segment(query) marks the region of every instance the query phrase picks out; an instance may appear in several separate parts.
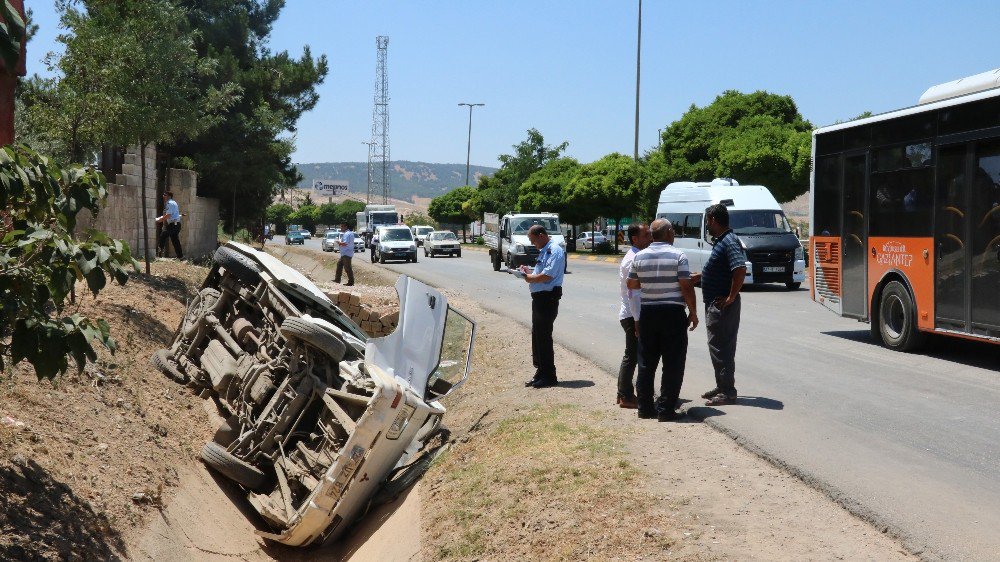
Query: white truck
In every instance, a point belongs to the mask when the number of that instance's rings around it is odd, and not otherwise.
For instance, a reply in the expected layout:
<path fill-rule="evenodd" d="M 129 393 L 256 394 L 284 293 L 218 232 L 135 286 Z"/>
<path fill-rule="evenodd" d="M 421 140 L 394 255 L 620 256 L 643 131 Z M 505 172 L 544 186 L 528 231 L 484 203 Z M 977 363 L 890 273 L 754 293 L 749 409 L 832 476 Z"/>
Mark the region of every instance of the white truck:
<path fill-rule="evenodd" d="M 507 214 L 502 217 L 494 213 L 484 213 L 484 241 L 489 249 L 489 255 L 495 271 L 500 271 L 503 265 L 513 269 L 525 264 L 532 265 L 536 263 L 539 251 L 528 239 L 527 234 L 530 227 L 536 225 L 542 225 L 553 241 L 565 249 L 566 243 L 559 227 L 559 216 L 554 213 L 529 213 Z"/>
<path fill-rule="evenodd" d="M 366 247 L 370 245 L 371 239 L 379 226 L 388 226 L 400 224 L 400 217 L 394 205 L 376 205 L 368 204 L 363 211 L 356 214 L 357 226 L 356 232 L 364 238 Z"/>

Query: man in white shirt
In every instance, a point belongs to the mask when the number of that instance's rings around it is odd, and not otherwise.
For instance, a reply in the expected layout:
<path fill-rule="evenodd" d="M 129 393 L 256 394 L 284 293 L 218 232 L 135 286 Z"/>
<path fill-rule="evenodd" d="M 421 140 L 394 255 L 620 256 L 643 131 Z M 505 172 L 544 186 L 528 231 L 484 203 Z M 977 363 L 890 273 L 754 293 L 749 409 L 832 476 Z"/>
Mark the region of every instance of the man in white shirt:
<path fill-rule="evenodd" d="M 355 235 L 346 222 L 341 225 L 341 235 L 338 243 L 340 247 L 340 257 L 337 265 L 335 277 L 335 282 L 340 283 L 342 275 L 344 269 L 346 269 L 348 280 L 346 286 L 354 286 L 354 277 L 352 265 L 352 261 L 354 254 L 354 245 Z"/>
<path fill-rule="evenodd" d="M 637 404 L 633 379 L 638 361 L 637 357 L 640 303 L 640 291 L 627 288 L 627 281 L 635 254 L 648 247 L 652 240 L 651 234 L 647 225 L 643 223 L 633 223 L 628 228 L 628 236 L 631 247 L 622 260 L 619 269 L 621 305 L 619 315 L 620 323 L 625 333 L 626 345 L 618 376 L 617 403 L 621 408 L 637 409 Z"/>
<path fill-rule="evenodd" d="M 180 224 L 181 217 L 178 204 L 174 200 L 172 191 L 165 191 L 163 195 L 164 202 L 163 215 L 156 218 L 156 222 L 162 224 L 163 228 L 160 235 L 157 246 L 158 254 L 162 256 L 166 247 L 168 237 L 173 245 L 177 259 L 183 259 L 183 254 L 179 238 Z"/>

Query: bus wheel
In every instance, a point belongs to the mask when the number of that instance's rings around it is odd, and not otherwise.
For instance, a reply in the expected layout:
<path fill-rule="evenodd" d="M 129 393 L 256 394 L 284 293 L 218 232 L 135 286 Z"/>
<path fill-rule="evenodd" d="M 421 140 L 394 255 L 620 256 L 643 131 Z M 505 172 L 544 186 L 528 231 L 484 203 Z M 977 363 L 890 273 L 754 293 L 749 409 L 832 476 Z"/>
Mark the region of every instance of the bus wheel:
<path fill-rule="evenodd" d="M 905 286 L 897 281 L 891 281 L 885 287 L 880 298 L 878 325 L 883 344 L 888 348 L 899 351 L 912 351 L 921 346 L 925 340 L 925 335 L 917 330 L 917 315 L 916 308 Z"/>

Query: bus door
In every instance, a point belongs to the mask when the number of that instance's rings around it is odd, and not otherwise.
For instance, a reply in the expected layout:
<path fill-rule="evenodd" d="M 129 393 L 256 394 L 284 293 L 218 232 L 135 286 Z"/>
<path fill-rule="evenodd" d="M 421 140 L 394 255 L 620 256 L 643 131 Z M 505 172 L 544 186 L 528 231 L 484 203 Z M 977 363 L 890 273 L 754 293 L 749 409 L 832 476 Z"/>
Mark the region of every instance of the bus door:
<path fill-rule="evenodd" d="M 981 141 L 944 146 L 939 151 L 936 203 L 935 238 L 936 255 L 935 308 L 936 327 L 997 337 L 1000 333 L 1000 138 Z"/>
<path fill-rule="evenodd" d="M 842 314 L 849 317 L 866 318 L 868 298 L 867 275 L 868 189 L 867 185 L 869 164 L 867 151 L 860 153 L 844 155 L 843 182 L 842 233 L 842 286 L 846 288 L 843 293 Z"/>

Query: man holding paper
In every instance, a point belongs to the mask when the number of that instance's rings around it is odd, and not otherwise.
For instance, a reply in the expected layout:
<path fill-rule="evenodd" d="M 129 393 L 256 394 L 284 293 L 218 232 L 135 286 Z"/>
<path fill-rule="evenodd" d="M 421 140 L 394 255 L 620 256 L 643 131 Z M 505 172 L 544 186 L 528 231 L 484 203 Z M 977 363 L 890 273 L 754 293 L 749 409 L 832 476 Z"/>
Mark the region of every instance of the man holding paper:
<path fill-rule="evenodd" d="M 524 264 L 516 273 L 528 283 L 532 299 L 532 352 L 533 364 L 536 370 L 534 377 L 525 383 L 526 387 L 541 388 L 552 387 L 558 384 L 554 362 L 554 352 L 552 334 L 562 292 L 562 285 L 566 261 L 565 251 L 557 244 L 553 243 L 543 226 L 534 224 L 528 231 L 528 239 L 540 252 L 537 262 L 533 269 Z"/>

